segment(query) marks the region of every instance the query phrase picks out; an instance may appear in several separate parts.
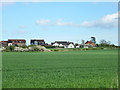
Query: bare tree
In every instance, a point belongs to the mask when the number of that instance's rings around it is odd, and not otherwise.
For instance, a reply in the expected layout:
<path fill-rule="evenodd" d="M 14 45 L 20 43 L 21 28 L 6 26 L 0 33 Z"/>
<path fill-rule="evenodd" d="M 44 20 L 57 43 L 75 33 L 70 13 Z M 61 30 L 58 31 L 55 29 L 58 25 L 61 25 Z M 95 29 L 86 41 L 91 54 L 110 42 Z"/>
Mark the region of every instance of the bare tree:
<path fill-rule="evenodd" d="M 103 39 L 103 40 L 100 41 L 100 46 L 104 47 L 108 47 L 111 46 L 111 42 L 109 41 L 107 41 Z"/>
<path fill-rule="evenodd" d="M 111 45 L 111 42 L 109 41 L 106 43 L 109 45 Z"/>
<path fill-rule="evenodd" d="M 103 39 L 100 41 L 100 44 L 107 44 L 107 41 Z"/>

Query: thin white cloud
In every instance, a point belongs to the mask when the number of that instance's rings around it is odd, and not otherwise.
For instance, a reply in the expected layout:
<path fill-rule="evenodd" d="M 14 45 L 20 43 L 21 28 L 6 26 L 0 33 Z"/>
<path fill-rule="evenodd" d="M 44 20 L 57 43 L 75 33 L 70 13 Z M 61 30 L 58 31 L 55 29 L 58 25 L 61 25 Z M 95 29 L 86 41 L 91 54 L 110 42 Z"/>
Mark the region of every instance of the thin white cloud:
<path fill-rule="evenodd" d="M 92 27 L 105 28 L 116 28 L 118 25 L 118 13 L 113 13 L 115 14 L 110 14 L 105 16 L 100 19 L 92 21 L 85 21 L 80 24 L 77 25 L 80 27 Z"/>
<path fill-rule="evenodd" d="M 55 25 L 60 26 L 71 26 L 75 23 L 71 22 L 63 22 L 62 19 L 58 19 L 55 23 Z"/>
<path fill-rule="evenodd" d="M 50 22 L 50 20 L 46 19 L 42 19 L 40 20 L 36 20 L 36 24 L 39 25 L 48 25 Z"/>
<path fill-rule="evenodd" d="M 66 26 L 77 27 L 92 28 L 101 28 L 108 29 L 117 28 L 118 26 L 118 13 L 113 13 L 115 14 L 110 14 L 106 15 L 101 18 L 97 20 L 89 21 L 84 21 L 80 23 L 75 23 L 71 21 L 72 22 L 65 22 L 61 19 L 59 19 L 55 22 L 52 23 L 51 21 L 47 19 L 42 20 L 38 20 L 37 19 L 36 24 L 43 25 L 47 25 L 62 26 Z"/>
<path fill-rule="evenodd" d="M 118 26 L 118 13 L 113 13 L 115 14 L 110 14 L 106 15 L 103 17 L 97 20 L 89 21 L 84 21 L 78 24 L 71 22 L 63 22 L 63 20 L 62 19 L 58 19 L 55 23 L 56 26 L 69 26 L 78 27 L 91 28 L 108 28 L 106 29 L 117 28 Z"/>

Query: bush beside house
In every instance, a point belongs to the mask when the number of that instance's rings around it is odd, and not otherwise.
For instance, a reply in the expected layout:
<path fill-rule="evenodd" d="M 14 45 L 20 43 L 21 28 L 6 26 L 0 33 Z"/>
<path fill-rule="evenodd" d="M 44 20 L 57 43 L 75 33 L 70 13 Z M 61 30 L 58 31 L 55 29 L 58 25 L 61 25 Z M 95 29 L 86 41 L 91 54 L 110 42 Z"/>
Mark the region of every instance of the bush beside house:
<path fill-rule="evenodd" d="M 8 52 L 12 51 L 15 52 L 13 51 L 18 52 L 22 52 L 35 51 L 39 51 L 46 52 L 50 52 L 52 50 L 47 49 L 43 46 L 37 45 L 26 47 L 20 47 L 16 46 L 18 47 L 14 46 L 10 45 L 12 46 L 2 47 L 1 46 L 0 51 L 1 51 L 5 52 L 4 51 Z"/>

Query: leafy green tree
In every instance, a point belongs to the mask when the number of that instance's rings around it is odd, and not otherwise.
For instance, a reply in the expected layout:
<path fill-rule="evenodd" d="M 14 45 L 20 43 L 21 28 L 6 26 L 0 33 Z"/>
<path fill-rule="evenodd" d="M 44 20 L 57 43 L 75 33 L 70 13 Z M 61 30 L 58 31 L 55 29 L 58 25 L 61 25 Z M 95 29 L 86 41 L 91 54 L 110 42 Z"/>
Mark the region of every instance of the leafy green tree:
<path fill-rule="evenodd" d="M 115 47 L 115 45 L 113 43 L 112 45 L 110 41 L 102 40 L 101 39 L 99 46 L 102 47 Z"/>
<path fill-rule="evenodd" d="M 10 45 L 12 46 L 7 46 L 5 47 L 7 52 L 14 51 L 14 46 Z"/>
<path fill-rule="evenodd" d="M 10 45 L 12 46 L 9 46 L 10 51 L 14 51 L 14 46 Z"/>

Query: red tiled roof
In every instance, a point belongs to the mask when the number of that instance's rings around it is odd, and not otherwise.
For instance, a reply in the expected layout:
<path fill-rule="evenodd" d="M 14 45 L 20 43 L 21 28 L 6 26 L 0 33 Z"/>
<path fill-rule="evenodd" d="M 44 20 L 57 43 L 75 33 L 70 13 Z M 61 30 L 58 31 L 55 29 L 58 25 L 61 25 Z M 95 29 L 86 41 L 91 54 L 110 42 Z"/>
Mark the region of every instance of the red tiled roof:
<path fill-rule="evenodd" d="M 21 39 L 8 39 L 8 41 L 25 41 L 27 40 Z"/>
<path fill-rule="evenodd" d="M 8 44 L 8 41 L 0 41 L 0 44 Z"/>
<path fill-rule="evenodd" d="M 93 41 L 88 41 L 84 44 L 89 44 L 93 46 L 95 46 L 95 43 L 91 42 Z"/>

